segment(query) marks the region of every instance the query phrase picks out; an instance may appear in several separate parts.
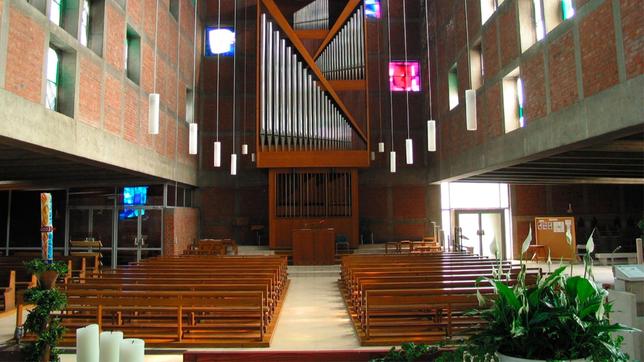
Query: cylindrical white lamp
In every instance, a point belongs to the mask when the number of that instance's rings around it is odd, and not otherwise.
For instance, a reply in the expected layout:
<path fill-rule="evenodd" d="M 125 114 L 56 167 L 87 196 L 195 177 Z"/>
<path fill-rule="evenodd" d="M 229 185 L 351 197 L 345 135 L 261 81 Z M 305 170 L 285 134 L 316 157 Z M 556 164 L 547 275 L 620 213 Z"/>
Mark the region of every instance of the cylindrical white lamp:
<path fill-rule="evenodd" d="M 142 339 L 125 339 L 120 342 L 119 361 L 135 362 L 144 362 L 144 354 L 145 344 Z"/>
<path fill-rule="evenodd" d="M 242 144 L 241 153 L 243 155 L 247 155 L 248 153 L 248 144 Z"/>
<path fill-rule="evenodd" d="M 232 175 L 236 175 L 237 173 L 237 154 L 231 154 L 231 163 L 230 174 Z"/>
<path fill-rule="evenodd" d="M 471 89 L 465 90 L 466 114 L 466 123 L 468 131 L 477 131 L 477 120 L 476 97 L 476 91 Z"/>
<path fill-rule="evenodd" d="M 155 135 L 159 134 L 159 119 L 160 99 L 160 95 L 157 93 L 150 93 L 149 96 L 149 109 L 148 118 L 149 134 Z"/>
<path fill-rule="evenodd" d="M 391 151 L 390 154 L 390 172 L 392 173 L 396 173 L 396 153 L 395 151 Z"/>
<path fill-rule="evenodd" d="M 429 152 L 435 152 L 436 150 L 436 121 L 434 120 L 431 120 L 427 121 L 427 138 L 428 142 L 427 146 Z"/>
<path fill-rule="evenodd" d="M 106 331 L 100 333 L 100 362 L 119 362 L 119 354 L 120 344 L 123 339 L 123 332 L 117 331 Z"/>
<path fill-rule="evenodd" d="M 374 161 L 375 159 L 375 153 L 373 150 L 370 154 L 371 161 Z"/>
<path fill-rule="evenodd" d="M 384 142 L 379 142 L 378 145 L 378 152 L 380 153 L 384 153 L 385 151 L 385 146 Z"/>
<path fill-rule="evenodd" d="M 214 141 L 214 160 L 213 158 L 214 167 L 221 167 L 221 143 L 220 141 L 216 141 L 215 143 Z"/>
<path fill-rule="evenodd" d="M 99 328 L 97 324 L 92 324 L 82 328 L 78 328 L 76 331 L 76 358 L 77 362 L 99 362 Z"/>
<path fill-rule="evenodd" d="M 196 155 L 198 152 L 198 124 L 194 123 L 190 123 L 189 128 L 189 154 L 192 155 Z"/>
<path fill-rule="evenodd" d="M 252 153 L 251 156 L 251 160 L 253 163 L 256 162 L 256 157 L 255 153 Z"/>
<path fill-rule="evenodd" d="M 413 164 L 413 140 L 408 138 L 405 143 L 406 145 L 406 162 L 408 165 Z"/>

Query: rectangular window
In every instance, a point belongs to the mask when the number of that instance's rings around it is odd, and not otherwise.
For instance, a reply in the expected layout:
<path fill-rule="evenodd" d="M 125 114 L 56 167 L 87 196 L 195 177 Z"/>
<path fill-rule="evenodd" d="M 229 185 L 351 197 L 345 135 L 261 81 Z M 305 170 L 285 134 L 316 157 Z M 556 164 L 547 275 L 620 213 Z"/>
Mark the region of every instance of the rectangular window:
<path fill-rule="evenodd" d="M 545 26 L 543 16 L 543 8 L 541 0 L 533 0 L 533 11 L 534 27 L 536 35 L 536 40 L 538 41 L 542 40 L 545 36 Z"/>
<path fill-rule="evenodd" d="M 74 49 L 67 46 L 52 34 L 51 41 L 47 54 L 45 107 L 51 110 L 61 113 L 70 117 L 74 117 L 74 109 L 76 73 L 76 54 Z"/>
<path fill-rule="evenodd" d="M 128 27 L 126 35 L 125 46 L 125 68 L 128 79 L 132 81 L 137 84 L 139 84 L 140 76 L 140 51 L 141 53 L 140 44 L 140 37 L 132 28 Z"/>
<path fill-rule="evenodd" d="M 172 16 L 175 20 L 178 20 L 179 14 L 179 0 L 170 0 L 169 3 L 169 11 Z"/>
<path fill-rule="evenodd" d="M 380 19 L 381 15 L 381 7 L 380 0 L 365 0 L 365 14 L 367 17 Z"/>
<path fill-rule="evenodd" d="M 457 64 L 454 64 L 450 70 L 448 74 L 448 82 L 449 104 L 449 109 L 451 110 L 458 106 L 459 102 L 459 86 L 458 81 Z"/>
<path fill-rule="evenodd" d="M 47 0 L 27 0 L 27 2 L 38 10 L 43 14 L 46 14 L 47 2 Z"/>
<path fill-rule="evenodd" d="M 234 55 L 236 38 L 235 37 L 235 32 L 233 28 L 226 28 L 206 27 L 206 39 L 205 56 L 214 56 L 218 55 L 223 56 L 230 56 Z"/>
<path fill-rule="evenodd" d="M 420 92 L 420 67 L 418 61 L 410 61 L 406 62 L 389 62 L 389 80 L 391 91 L 412 92 Z"/>
<path fill-rule="evenodd" d="M 46 91 L 45 105 L 49 110 L 58 111 L 58 90 L 59 84 L 60 62 L 60 55 L 58 51 L 50 46 L 47 55 L 47 72 L 46 76 L 47 80 Z"/>
<path fill-rule="evenodd" d="M 561 11 L 562 16 L 562 20 L 567 20 L 573 17 L 575 13 L 572 0 L 563 0 L 561 1 L 561 5 L 562 13 Z"/>
<path fill-rule="evenodd" d="M 502 4 L 504 0 L 481 0 L 481 16 L 482 24 L 486 24 L 484 23 L 491 17 L 498 7 Z"/>
<path fill-rule="evenodd" d="M 194 92 L 191 88 L 186 88 L 186 110 L 185 119 L 187 123 L 193 123 L 194 121 Z"/>
<path fill-rule="evenodd" d="M 519 75 L 519 68 L 516 69 L 503 78 L 503 96 L 504 116 L 505 134 L 525 126 L 524 107 L 525 98 L 522 80 Z"/>
<path fill-rule="evenodd" d="M 472 89 L 476 90 L 476 89 L 480 88 L 483 82 L 484 70 L 481 43 L 479 42 L 471 49 L 470 54 L 470 63 L 471 69 L 470 69 Z"/>
<path fill-rule="evenodd" d="M 79 39 L 80 43 L 84 46 L 88 47 L 88 42 L 90 35 L 90 7 L 89 0 L 82 0 L 80 32 Z"/>
<path fill-rule="evenodd" d="M 59 26 L 61 26 L 62 16 L 63 11 L 62 4 L 62 0 L 51 0 L 50 3 L 50 12 L 49 17 L 50 21 Z"/>

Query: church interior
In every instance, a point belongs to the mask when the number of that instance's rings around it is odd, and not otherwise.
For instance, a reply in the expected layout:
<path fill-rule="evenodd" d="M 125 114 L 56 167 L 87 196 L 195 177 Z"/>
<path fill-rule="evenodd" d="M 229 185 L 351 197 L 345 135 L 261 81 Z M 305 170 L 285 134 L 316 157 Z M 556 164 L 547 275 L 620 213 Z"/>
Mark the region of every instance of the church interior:
<path fill-rule="evenodd" d="M 0 289 L 0 360 L 17 361 L 413 361 L 516 361 L 553 360 L 635 361 L 644 359 L 644 71 L 643 0 L 0 0 Z M 573 315 L 562 333 L 563 309 Z"/>

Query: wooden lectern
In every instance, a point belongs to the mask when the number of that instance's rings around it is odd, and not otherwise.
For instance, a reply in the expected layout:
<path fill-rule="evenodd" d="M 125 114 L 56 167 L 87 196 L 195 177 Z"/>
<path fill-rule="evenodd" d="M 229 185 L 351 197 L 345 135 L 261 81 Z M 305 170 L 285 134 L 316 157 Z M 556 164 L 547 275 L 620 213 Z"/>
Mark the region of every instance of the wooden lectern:
<path fill-rule="evenodd" d="M 294 229 L 292 232 L 292 241 L 293 265 L 331 265 L 335 263 L 335 229 L 331 228 L 318 228 L 310 229 Z"/>

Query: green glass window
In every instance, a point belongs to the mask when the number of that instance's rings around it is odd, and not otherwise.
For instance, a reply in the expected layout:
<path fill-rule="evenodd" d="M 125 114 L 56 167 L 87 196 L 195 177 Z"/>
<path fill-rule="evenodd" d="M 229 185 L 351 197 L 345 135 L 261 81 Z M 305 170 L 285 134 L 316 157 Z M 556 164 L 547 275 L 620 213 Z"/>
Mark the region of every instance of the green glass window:
<path fill-rule="evenodd" d="M 448 74 L 448 83 L 449 105 L 449 109 L 451 110 L 458 106 L 459 102 L 459 97 L 458 93 L 459 89 L 457 69 L 456 63 L 450 70 Z"/>
<path fill-rule="evenodd" d="M 571 0 L 562 0 L 561 4 L 562 8 L 562 16 L 563 20 L 566 20 L 571 18 L 574 16 L 575 12 L 573 5 L 573 1 Z"/>
<path fill-rule="evenodd" d="M 90 7 L 89 0 L 82 0 L 81 21 L 80 38 L 79 40 L 82 45 L 87 47 L 88 43 L 90 27 Z"/>
<path fill-rule="evenodd" d="M 521 78 L 517 77 L 516 82 L 516 86 L 517 96 L 518 108 L 517 106 L 518 111 L 519 127 L 524 127 L 525 125 L 524 112 L 524 99 L 523 84 Z"/>
<path fill-rule="evenodd" d="M 60 58 L 58 52 L 54 49 L 50 47 L 48 50 L 47 61 L 47 74 L 46 97 L 45 104 L 47 108 L 56 111 L 58 110 L 58 91 L 60 75 Z"/>
<path fill-rule="evenodd" d="M 63 0 L 51 0 L 50 11 L 50 20 L 57 25 L 61 26 L 62 10 Z"/>

